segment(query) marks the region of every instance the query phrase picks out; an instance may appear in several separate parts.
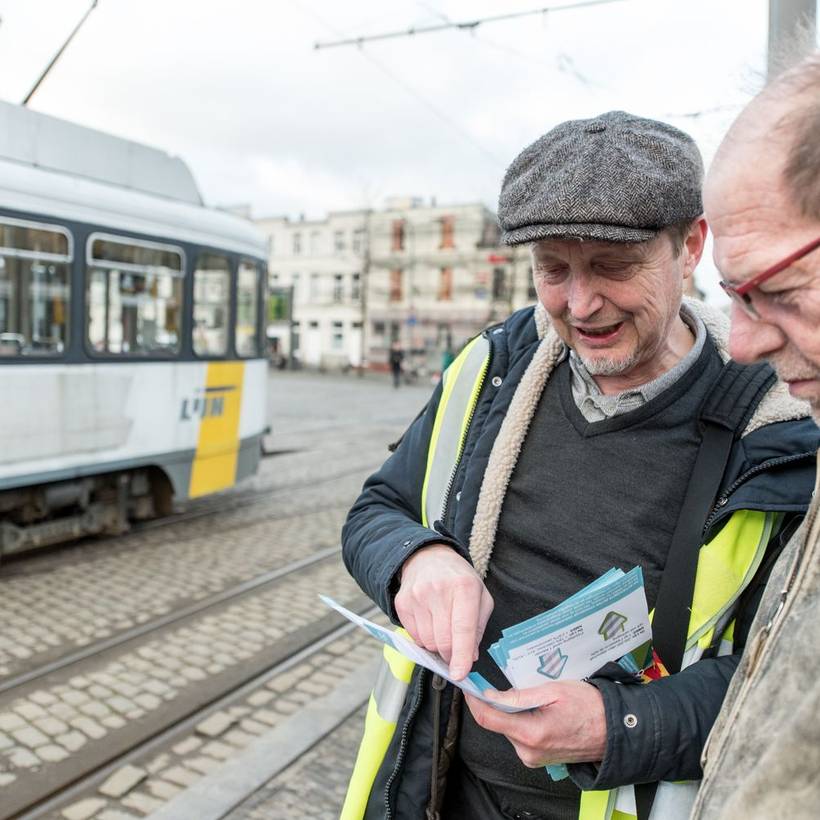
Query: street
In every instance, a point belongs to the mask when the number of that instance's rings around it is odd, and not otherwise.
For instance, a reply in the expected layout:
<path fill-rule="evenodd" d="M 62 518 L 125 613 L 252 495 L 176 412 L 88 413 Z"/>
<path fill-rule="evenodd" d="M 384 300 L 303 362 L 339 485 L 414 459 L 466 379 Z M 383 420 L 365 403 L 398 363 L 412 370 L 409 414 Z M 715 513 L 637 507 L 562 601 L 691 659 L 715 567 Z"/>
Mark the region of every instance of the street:
<path fill-rule="evenodd" d="M 426 384 L 393 389 L 386 377 L 340 377 L 274 372 L 268 378 L 272 431 L 258 475 L 230 491 L 184 506 L 168 519 L 149 522 L 118 538 L 92 539 L 7 560 L 0 573 L 0 614 L 6 627 L 0 640 L 0 782 L 4 790 L 0 816 L 114 820 L 143 817 L 168 807 L 204 777 L 211 777 L 274 730 L 285 737 L 293 719 L 379 655 L 376 643 L 344 628 L 339 617 L 324 610 L 316 595 L 320 591 L 363 613 L 373 609 L 343 568 L 338 550 L 340 526 L 364 479 L 387 455 L 386 444 L 396 439 L 432 391 Z M 298 817 L 305 794 L 312 794 L 311 817 L 336 817 L 358 740 L 360 717 L 348 718 L 366 698 L 367 688 L 360 685 L 362 699 L 339 715 L 338 737 L 305 739 L 300 755 L 284 761 L 274 776 L 230 817 Z"/>

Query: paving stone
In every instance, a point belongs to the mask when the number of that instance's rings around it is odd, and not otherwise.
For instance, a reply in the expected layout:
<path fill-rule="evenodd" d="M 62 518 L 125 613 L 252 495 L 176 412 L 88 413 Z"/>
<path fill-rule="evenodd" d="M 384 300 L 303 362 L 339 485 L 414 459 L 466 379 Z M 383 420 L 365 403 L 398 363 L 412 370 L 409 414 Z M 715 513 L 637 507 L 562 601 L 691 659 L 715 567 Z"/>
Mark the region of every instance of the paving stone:
<path fill-rule="evenodd" d="M 112 710 L 104 703 L 97 701 L 91 701 L 88 703 L 84 704 L 79 707 L 79 712 L 89 717 L 97 719 L 101 719 L 112 714 Z"/>
<path fill-rule="evenodd" d="M 9 754 L 9 759 L 12 765 L 17 768 L 30 768 L 39 767 L 42 762 L 38 756 L 28 749 L 19 747 Z"/>
<path fill-rule="evenodd" d="M 161 808 L 166 798 L 159 799 L 140 792 L 135 792 L 129 794 L 121 800 L 122 804 L 125 808 L 133 809 L 145 816 L 147 816 Z"/>
<path fill-rule="evenodd" d="M 77 715 L 77 710 L 72 706 L 64 702 L 60 701 L 48 707 L 48 712 L 54 717 L 63 720 L 68 720 Z"/>
<path fill-rule="evenodd" d="M 155 779 L 149 779 L 145 785 L 151 795 L 161 800 L 166 801 L 170 800 L 183 790 L 179 787 L 163 780 Z"/>
<path fill-rule="evenodd" d="M 89 820 L 107 805 L 107 801 L 99 798 L 86 798 L 66 808 L 61 811 L 62 816 L 68 820 Z"/>
<path fill-rule="evenodd" d="M 271 700 L 275 698 L 275 695 L 271 692 L 263 690 L 256 691 L 248 697 L 246 702 L 252 706 L 256 707 L 265 705 Z"/>
<path fill-rule="evenodd" d="M 62 734 L 68 731 L 69 727 L 65 722 L 52 717 L 47 717 L 40 720 L 36 720 L 34 723 L 37 728 L 46 734 L 52 737 Z"/>
<path fill-rule="evenodd" d="M 8 712 L 0 714 L 0 731 L 8 732 L 25 727 L 26 723 L 18 714 Z"/>
<path fill-rule="evenodd" d="M 146 767 L 151 774 L 155 774 L 168 766 L 171 760 L 171 755 L 164 753 L 158 756 L 148 763 Z"/>
<path fill-rule="evenodd" d="M 218 741 L 211 741 L 202 748 L 203 753 L 221 760 L 227 760 L 235 755 L 235 750 L 229 746 Z"/>
<path fill-rule="evenodd" d="M 269 726 L 258 722 L 249 718 L 245 718 L 239 723 L 239 728 L 248 733 L 257 735 L 262 734 L 269 730 Z"/>
<path fill-rule="evenodd" d="M 145 693 L 136 696 L 134 700 L 141 707 L 147 710 L 152 710 L 158 708 L 163 702 L 161 698 L 155 695 L 149 693 Z"/>
<path fill-rule="evenodd" d="M 235 718 L 225 712 L 220 711 L 211 715 L 196 726 L 196 731 L 200 734 L 210 737 L 217 737 L 227 730 L 231 726 L 235 723 Z"/>
<path fill-rule="evenodd" d="M 148 777 L 148 772 L 144 769 L 129 764 L 116 771 L 110 776 L 98 787 L 98 791 L 102 794 L 114 798 L 121 798 Z"/>
<path fill-rule="evenodd" d="M 87 678 L 82 676 L 75 676 L 69 680 L 69 685 L 76 689 L 82 689 L 87 687 L 91 685 L 91 681 Z"/>
<path fill-rule="evenodd" d="M 61 695 L 61 699 L 66 703 L 72 706 L 79 706 L 89 702 L 90 698 L 83 692 L 75 690 L 70 690 Z"/>
<path fill-rule="evenodd" d="M 55 739 L 70 752 L 75 752 L 88 742 L 88 738 L 81 732 L 75 730 L 59 736 Z"/>
<path fill-rule="evenodd" d="M 7 735 L 4 733 L 0 732 L 0 750 L 9 748 L 13 746 L 14 744 L 13 740 Z"/>
<path fill-rule="evenodd" d="M 70 725 L 94 740 L 99 740 L 107 734 L 107 730 L 98 723 L 89 717 L 82 716 L 71 720 Z"/>
<path fill-rule="evenodd" d="M 105 809 L 97 816 L 97 820 L 138 820 L 138 815 L 133 814 L 116 809 Z"/>
<path fill-rule="evenodd" d="M 171 782 L 184 788 L 191 786 L 201 778 L 199 774 L 181 766 L 175 766 L 161 772 L 160 775 L 163 780 Z"/>
<path fill-rule="evenodd" d="M 30 726 L 16 730 L 11 733 L 14 738 L 20 743 L 35 750 L 38 746 L 42 746 L 49 743 L 49 738 L 36 728 Z"/>
<path fill-rule="evenodd" d="M 127 725 L 127 721 L 118 715 L 112 715 L 102 718 L 101 723 L 106 727 L 110 729 L 118 729 Z"/>
<path fill-rule="evenodd" d="M 129 712 L 134 710 L 135 706 L 134 702 L 122 696 L 115 696 L 108 699 L 107 704 L 110 708 L 122 714 L 126 714 Z"/>
<path fill-rule="evenodd" d="M 282 720 L 281 716 L 267 709 L 260 709 L 255 711 L 253 716 L 254 720 L 260 721 L 270 726 L 275 726 Z"/>
<path fill-rule="evenodd" d="M 16 775 L 6 772 L 2 772 L 4 773 L 0 773 L 0 788 L 7 786 L 14 782 L 17 778 Z"/>
<path fill-rule="evenodd" d="M 300 682 L 297 687 L 298 690 L 316 696 L 323 696 L 327 694 L 329 690 L 329 687 L 319 684 L 312 680 L 307 679 Z"/>
<path fill-rule="evenodd" d="M 69 753 L 61 746 L 53 744 L 39 747 L 35 750 L 39 758 L 45 762 L 52 763 L 60 762 L 69 757 Z"/>
<path fill-rule="evenodd" d="M 58 703 L 58 700 L 56 696 L 44 690 L 38 690 L 28 695 L 29 700 L 41 706 L 49 706 Z"/>
<path fill-rule="evenodd" d="M 255 739 L 254 736 L 237 729 L 229 730 L 224 736 L 224 739 L 235 746 L 242 748 L 248 745 Z"/>
<path fill-rule="evenodd" d="M 179 756 L 185 756 L 198 749 L 202 746 L 203 741 L 195 736 L 191 736 L 173 746 L 173 753 Z"/>
<path fill-rule="evenodd" d="M 24 720 L 27 720 L 29 723 L 40 718 L 48 717 L 48 713 L 43 707 L 36 704 L 23 701 L 24 702 L 14 707 L 14 711 Z"/>
<path fill-rule="evenodd" d="M 219 768 L 222 764 L 221 762 L 209 757 L 196 757 L 184 761 L 184 766 L 198 772 L 203 775 L 206 775 Z"/>

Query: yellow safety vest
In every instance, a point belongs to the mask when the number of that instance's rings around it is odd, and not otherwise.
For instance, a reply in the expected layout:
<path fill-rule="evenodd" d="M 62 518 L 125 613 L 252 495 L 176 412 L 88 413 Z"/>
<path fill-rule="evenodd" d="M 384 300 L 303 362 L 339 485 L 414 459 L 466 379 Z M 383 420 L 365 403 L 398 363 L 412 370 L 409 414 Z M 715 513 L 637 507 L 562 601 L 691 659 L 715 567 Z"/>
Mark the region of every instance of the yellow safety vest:
<path fill-rule="evenodd" d="M 734 513 L 718 534 L 700 549 L 686 648 L 681 668 L 695 663 L 714 642 L 716 627 L 722 628 L 718 655 L 729 654 L 733 651 L 734 621 L 723 627 L 724 616 L 729 612 L 758 569 L 777 520 L 777 514 L 742 510 Z M 469 343 L 444 373 L 441 398 L 437 410 L 429 446 L 422 495 L 422 524 L 430 527 L 443 516 L 470 424 L 489 365 L 491 345 L 483 335 Z M 382 665 L 369 702 L 364 733 L 349 785 L 340 820 L 362 820 L 373 784 L 394 733 L 415 664 L 385 645 Z M 635 820 L 637 816 L 633 786 L 613 790 L 582 792 L 579 820 Z M 699 783 L 693 781 L 684 783 L 659 783 L 651 815 L 652 820 L 687 820 Z"/>

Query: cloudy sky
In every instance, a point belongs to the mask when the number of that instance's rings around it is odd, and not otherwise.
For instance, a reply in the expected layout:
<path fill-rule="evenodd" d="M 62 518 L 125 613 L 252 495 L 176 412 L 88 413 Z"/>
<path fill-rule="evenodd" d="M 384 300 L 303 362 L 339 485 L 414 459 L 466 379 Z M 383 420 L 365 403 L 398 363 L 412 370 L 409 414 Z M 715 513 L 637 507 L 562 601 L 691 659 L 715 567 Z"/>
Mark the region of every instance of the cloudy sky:
<path fill-rule="evenodd" d="M 30 104 L 34 109 L 153 145 L 183 157 L 191 167 L 209 205 L 251 204 L 254 215 L 322 216 L 328 210 L 380 205 L 389 195 L 436 196 L 439 202 L 482 201 L 493 207 L 504 168 L 522 148 L 558 122 L 617 108 L 667 120 L 695 135 L 708 162 L 726 128 L 744 102 L 760 87 L 765 69 L 768 0 L 622 0 L 483 25 L 470 31 L 455 30 L 383 41 L 363 46 L 314 49 L 314 43 L 536 9 L 548 4 L 540 0 L 99 0 L 98 6 Z M 90 3 L 86 0 L 0 0 L 0 98 L 19 102 Z M 577 0 L 557 0 L 553 6 L 568 5 Z"/>

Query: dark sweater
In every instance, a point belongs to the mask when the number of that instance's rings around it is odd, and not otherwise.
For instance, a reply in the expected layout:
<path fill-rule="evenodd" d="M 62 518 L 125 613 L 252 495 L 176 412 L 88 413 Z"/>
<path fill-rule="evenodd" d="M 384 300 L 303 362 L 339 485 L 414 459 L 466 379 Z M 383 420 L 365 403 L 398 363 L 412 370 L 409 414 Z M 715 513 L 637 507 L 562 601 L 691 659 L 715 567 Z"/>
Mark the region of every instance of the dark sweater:
<path fill-rule="evenodd" d="M 722 362 L 710 340 L 692 367 L 668 389 L 638 409 L 598 422 L 587 422 L 575 404 L 571 392 L 570 369 L 566 361 L 556 369 L 544 390 L 507 490 L 486 583 L 496 605 L 486 629 L 476 669 L 500 689 L 510 686 L 485 650 L 505 628 L 555 606 L 612 567 L 642 567 L 650 610 L 654 605 L 660 579 L 700 440 L 697 418 L 699 407 L 720 371 Z M 554 784 L 543 769 L 526 769 L 503 736 L 480 729 L 465 708 L 459 750 L 463 762 L 473 774 L 490 784 L 506 811 L 530 811 L 536 817 L 554 820 L 577 817 L 579 790 L 569 779 Z"/>

